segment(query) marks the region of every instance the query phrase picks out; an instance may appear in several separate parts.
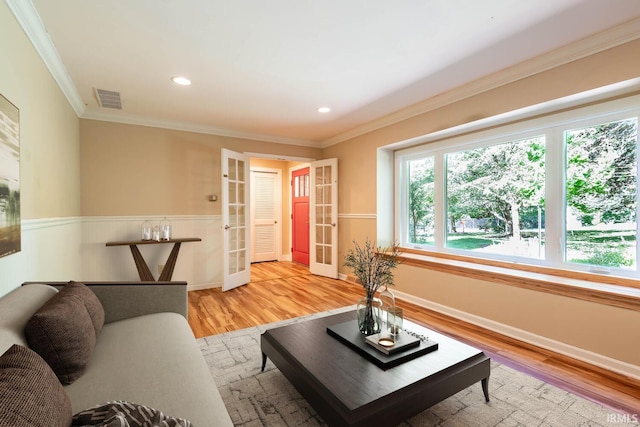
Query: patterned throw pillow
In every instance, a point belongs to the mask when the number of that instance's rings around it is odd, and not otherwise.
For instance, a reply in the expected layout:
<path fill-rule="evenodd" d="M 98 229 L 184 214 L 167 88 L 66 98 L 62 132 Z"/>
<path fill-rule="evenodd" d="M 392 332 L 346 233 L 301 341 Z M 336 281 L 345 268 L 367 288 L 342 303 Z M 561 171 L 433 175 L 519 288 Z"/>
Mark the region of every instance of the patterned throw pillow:
<path fill-rule="evenodd" d="M 98 335 L 101 331 L 104 323 L 104 311 L 99 301 L 93 292 L 83 284 L 72 282 L 63 287 L 60 291 L 48 301 L 30 318 L 25 327 L 25 334 L 30 347 L 40 355 L 49 365 L 64 385 L 71 384 L 82 375 L 92 355 Z"/>
<path fill-rule="evenodd" d="M 25 347 L 15 344 L 0 357 L 0 426 L 23 427 L 67 427 L 71 425 L 72 419 L 72 409 L 70 401 L 63 387 L 52 370 L 38 354 Z"/>
<path fill-rule="evenodd" d="M 142 405 L 123 401 L 115 401 L 99 405 L 76 414 L 73 417 L 72 426 L 77 427 L 153 427 L 192 427 L 192 425 L 188 420 L 166 416 L 159 410 Z"/>

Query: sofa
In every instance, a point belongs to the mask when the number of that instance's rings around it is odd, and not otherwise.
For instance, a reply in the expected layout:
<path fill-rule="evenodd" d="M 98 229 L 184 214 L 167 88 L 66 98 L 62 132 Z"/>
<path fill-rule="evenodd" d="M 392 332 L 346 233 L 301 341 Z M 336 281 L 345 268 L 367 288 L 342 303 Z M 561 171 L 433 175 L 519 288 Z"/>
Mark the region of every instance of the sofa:
<path fill-rule="evenodd" d="M 67 419 L 57 424 L 52 415 L 60 409 L 62 418 L 69 416 L 64 408 L 68 401 L 73 415 L 110 402 L 127 402 L 156 410 L 163 416 L 186 420 L 196 427 L 233 425 L 197 343 L 187 321 L 187 291 L 185 282 L 158 282 L 57 283 L 26 283 L 0 298 L 0 396 L 0 425 L 38 425 L 36 415 L 31 421 L 23 418 L 23 424 L 7 421 L 8 417 L 32 417 L 31 413 L 14 415 L 11 405 L 20 407 L 33 406 L 34 411 L 45 411 L 44 417 L 50 417 L 43 425 L 71 425 Z M 53 334 L 59 334 L 57 345 L 71 347 L 72 361 L 59 363 L 60 349 L 53 347 L 53 359 L 49 360 L 37 351 L 46 353 Z M 21 381 L 29 375 L 33 383 L 23 391 L 11 383 L 17 376 Z M 40 349 L 42 339 L 46 342 L 44 350 Z M 81 359 L 78 368 L 75 359 Z"/>

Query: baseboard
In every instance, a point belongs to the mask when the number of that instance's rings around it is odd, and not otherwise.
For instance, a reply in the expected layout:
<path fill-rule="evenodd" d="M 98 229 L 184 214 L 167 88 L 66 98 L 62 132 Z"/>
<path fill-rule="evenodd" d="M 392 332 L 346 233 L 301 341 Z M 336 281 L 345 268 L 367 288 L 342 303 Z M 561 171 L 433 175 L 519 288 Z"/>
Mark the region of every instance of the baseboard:
<path fill-rule="evenodd" d="M 640 366 L 638 366 L 573 346 L 516 328 L 491 320 L 433 302 L 402 292 L 394 290 L 395 297 L 411 303 L 467 322 L 487 329 L 500 334 L 523 341 L 587 363 L 640 380 Z"/>
<path fill-rule="evenodd" d="M 203 290 L 208 289 L 219 288 L 223 287 L 221 282 L 215 282 L 213 283 L 191 284 L 187 284 L 187 291 L 192 291 Z"/>

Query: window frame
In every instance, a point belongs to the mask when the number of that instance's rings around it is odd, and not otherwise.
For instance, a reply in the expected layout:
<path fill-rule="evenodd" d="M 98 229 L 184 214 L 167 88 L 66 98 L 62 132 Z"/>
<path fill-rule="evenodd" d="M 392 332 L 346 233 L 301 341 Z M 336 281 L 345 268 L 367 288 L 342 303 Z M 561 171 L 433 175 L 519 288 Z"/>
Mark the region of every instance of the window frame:
<path fill-rule="evenodd" d="M 567 270 L 579 273 L 612 275 L 640 279 L 639 227 L 636 225 L 636 270 L 617 268 L 595 268 L 588 265 L 566 262 L 565 257 L 565 246 L 566 218 L 565 205 L 566 189 L 564 131 L 636 117 L 640 121 L 640 95 L 632 95 L 623 98 L 574 107 L 564 111 L 548 112 L 537 117 L 532 111 L 530 118 L 522 118 L 516 122 L 491 125 L 490 120 L 486 126 L 468 132 L 451 130 L 440 131 L 431 136 L 425 136 L 421 144 L 406 148 L 400 148 L 394 151 L 394 207 L 395 212 L 394 231 L 395 240 L 403 247 L 414 253 L 449 258 L 463 257 L 472 259 L 476 262 L 497 262 L 505 265 L 526 264 L 557 270 Z M 543 135 L 545 142 L 545 254 L 543 259 L 527 258 L 484 253 L 480 255 L 471 251 L 446 248 L 446 154 L 519 140 Z M 435 207 L 434 246 L 408 243 L 408 208 L 407 161 L 434 156 L 435 181 L 434 190 Z M 637 193 L 640 193 L 640 165 L 636 168 L 637 180 Z M 636 219 L 640 218 L 640 203 L 636 204 Z M 637 142 L 636 147 L 637 160 L 639 155 Z"/>

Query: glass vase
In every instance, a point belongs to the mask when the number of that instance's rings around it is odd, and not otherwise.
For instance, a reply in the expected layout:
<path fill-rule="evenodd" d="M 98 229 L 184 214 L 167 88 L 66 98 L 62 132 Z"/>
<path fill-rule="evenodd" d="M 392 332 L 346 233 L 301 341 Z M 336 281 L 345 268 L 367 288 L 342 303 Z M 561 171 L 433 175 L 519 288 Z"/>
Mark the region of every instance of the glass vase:
<path fill-rule="evenodd" d="M 382 302 L 373 296 L 368 294 L 367 296 L 359 300 L 356 307 L 358 327 L 360 332 L 366 336 L 375 334 L 381 332 L 382 322 Z"/>

